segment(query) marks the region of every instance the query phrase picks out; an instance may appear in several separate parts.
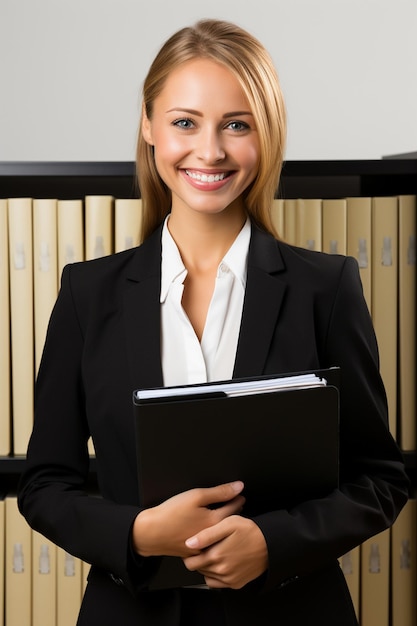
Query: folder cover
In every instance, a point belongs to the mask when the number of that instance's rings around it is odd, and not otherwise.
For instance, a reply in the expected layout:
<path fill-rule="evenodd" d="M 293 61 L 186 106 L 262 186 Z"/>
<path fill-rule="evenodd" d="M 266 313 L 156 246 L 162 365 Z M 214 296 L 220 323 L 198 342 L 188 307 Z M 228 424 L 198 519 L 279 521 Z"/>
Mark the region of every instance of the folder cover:
<path fill-rule="evenodd" d="M 162 397 L 142 397 L 141 390 L 136 390 L 133 396 L 136 430 L 139 494 L 141 506 L 151 507 L 178 493 L 196 487 L 208 487 L 235 480 L 243 480 L 245 487 L 243 494 L 246 498 L 243 515 L 254 515 L 271 510 L 289 508 L 302 501 L 325 496 L 338 486 L 339 398 L 338 387 L 329 382 L 338 378 L 338 368 L 328 370 L 329 385 L 323 375 L 321 384 L 281 388 L 278 392 L 270 389 L 228 396 L 228 383 L 180 386 L 180 396 L 169 395 L 174 388 L 160 389 Z M 182 565 L 181 559 L 168 559 L 175 562 L 178 577 Z M 165 582 L 159 586 L 181 586 L 174 583 Z M 252 380 L 263 382 L 272 378 L 261 378 Z"/>

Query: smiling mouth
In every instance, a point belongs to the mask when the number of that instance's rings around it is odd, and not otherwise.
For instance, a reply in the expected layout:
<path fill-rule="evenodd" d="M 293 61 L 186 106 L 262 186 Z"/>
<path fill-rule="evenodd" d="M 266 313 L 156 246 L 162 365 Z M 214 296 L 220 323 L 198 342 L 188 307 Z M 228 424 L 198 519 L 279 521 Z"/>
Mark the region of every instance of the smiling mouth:
<path fill-rule="evenodd" d="M 219 172 L 211 174 L 204 173 L 196 171 L 192 171 L 185 168 L 185 173 L 194 180 L 202 182 L 207 183 L 219 182 L 230 176 L 230 172 Z"/>

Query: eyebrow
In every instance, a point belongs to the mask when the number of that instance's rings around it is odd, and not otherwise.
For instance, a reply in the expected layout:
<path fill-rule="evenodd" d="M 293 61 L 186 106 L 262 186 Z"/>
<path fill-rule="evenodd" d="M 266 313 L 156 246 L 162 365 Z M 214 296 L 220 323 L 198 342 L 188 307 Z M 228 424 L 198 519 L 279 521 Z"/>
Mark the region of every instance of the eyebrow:
<path fill-rule="evenodd" d="M 181 112 L 202 117 L 203 113 L 197 110 L 179 107 L 175 107 L 167 111 L 167 113 L 176 112 Z M 231 118 L 239 116 L 244 116 L 246 115 L 253 116 L 252 111 L 234 111 L 226 113 L 222 116 L 224 120 L 225 119 Z"/>

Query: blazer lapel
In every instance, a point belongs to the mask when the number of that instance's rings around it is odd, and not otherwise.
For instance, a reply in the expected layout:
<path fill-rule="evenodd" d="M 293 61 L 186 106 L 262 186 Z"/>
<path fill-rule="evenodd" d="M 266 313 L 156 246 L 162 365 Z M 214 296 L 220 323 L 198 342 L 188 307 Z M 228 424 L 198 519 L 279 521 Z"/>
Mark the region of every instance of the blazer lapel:
<path fill-rule="evenodd" d="M 133 388 L 159 386 L 163 384 L 160 335 L 160 305 L 161 227 L 137 249 L 127 276 L 127 284 L 123 306 L 127 348 Z M 241 325 L 233 377 L 245 377 L 263 373 L 286 287 L 278 275 L 285 268 L 276 240 L 253 225 L 248 257 L 248 273 Z"/>
<path fill-rule="evenodd" d="M 163 384 L 160 343 L 160 278 L 161 256 L 161 228 L 158 228 L 153 235 L 137 249 L 127 276 L 127 287 L 124 295 L 123 310 L 128 354 L 132 383 L 134 388 L 159 386 Z"/>
<path fill-rule="evenodd" d="M 263 372 L 277 322 L 286 287 L 285 283 L 276 275 L 285 269 L 277 241 L 270 235 L 252 225 L 252 233 L 248 257 L 248 266 L 247 281 L 241 325 L 233 377 L 235 378 L 259 375 Z"/>

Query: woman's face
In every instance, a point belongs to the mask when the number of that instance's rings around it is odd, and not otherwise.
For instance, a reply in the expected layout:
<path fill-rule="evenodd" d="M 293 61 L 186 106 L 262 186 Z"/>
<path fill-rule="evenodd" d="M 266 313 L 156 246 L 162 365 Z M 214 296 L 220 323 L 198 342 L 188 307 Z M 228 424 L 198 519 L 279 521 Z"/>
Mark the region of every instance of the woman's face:
<path fill-rule="evenodd" d="M 256 176 L 259 160 L 259 140 L 254 118 L 246 97 L 238 81 L 226 67 L 207 59 L 195 59 L 184 64 L 170 74 L 161 93 L 154 102 L 152 118 L 143 120 L 143 136 L 148 143 L 154 146 L 155 163 L 159 174 L 172 193 L 172 211 L 189 210 L 211 214 L 218 213 L 231 206 L 243 210 L 242 194 Z"/>

